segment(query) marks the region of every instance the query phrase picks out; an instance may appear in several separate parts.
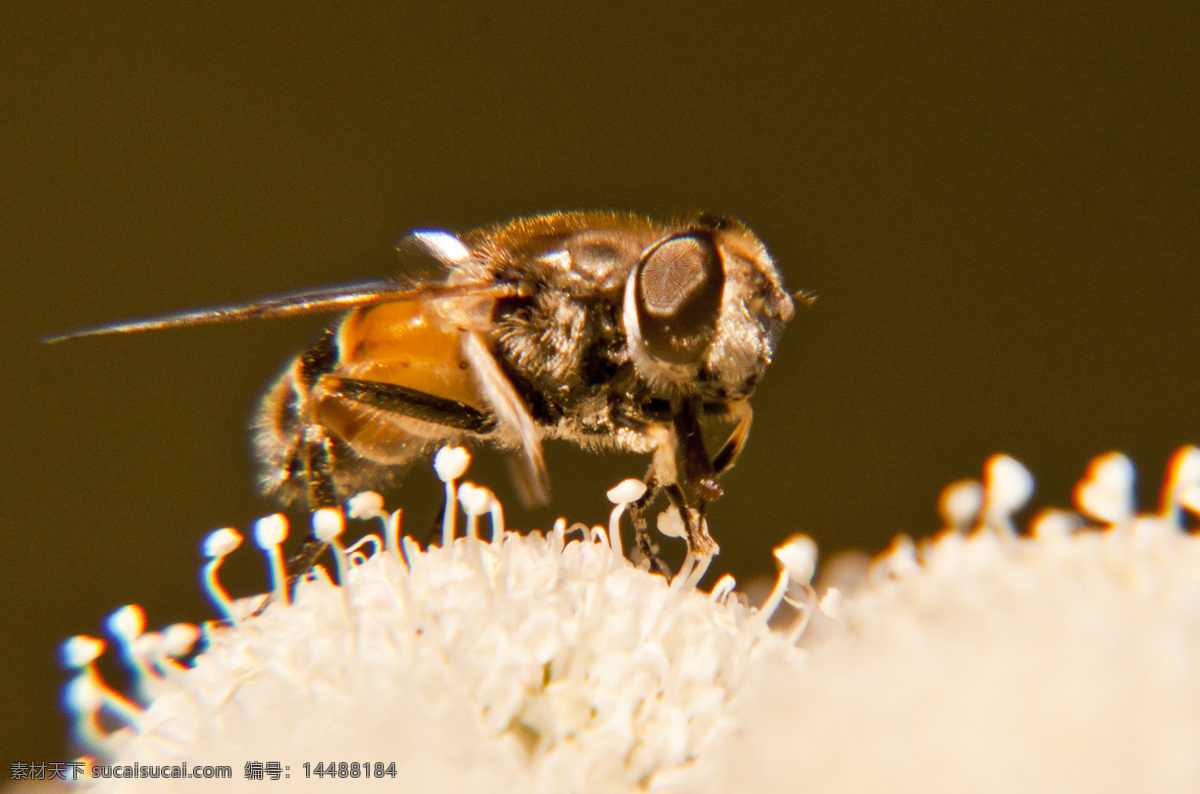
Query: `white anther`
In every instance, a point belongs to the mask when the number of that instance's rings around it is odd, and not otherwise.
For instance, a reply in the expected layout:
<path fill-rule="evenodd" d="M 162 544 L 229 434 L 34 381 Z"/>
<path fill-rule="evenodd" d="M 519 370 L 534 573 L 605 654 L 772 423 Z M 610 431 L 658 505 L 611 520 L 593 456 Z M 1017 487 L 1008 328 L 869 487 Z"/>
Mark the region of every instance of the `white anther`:
<path fill-rule="evenodd" d="M 834 587 L 830 587 L 822 597 L 819 602 L 819 608 L 823 614 L 830 618 L 837 619 L 840 617 L 843 600 L 843 596 L 840 590 Z"/>
<path fill-rule="evenodd" d="M 322 508 L 315 511 L 312 515 L 312 524 L 314 537 L 321 542 L 331 542 L 340 535 L 344 528 L 344 519 L 340 510 L 328 508 Z"/>
<path fill-rule="evenodd" d="M 162 649 L 165 654 L 174 658 L 178 658 L 187 655 L 194 647 L 200 636 L 200 631 L 195 625 L 184 623 L 177 623 L 166 628 L 163 633 Z"/>
<path fill-rule="evenodd" d="M 123 642 L 130 643 L 142 634 L 145 629 L 145 617 L 144 612 L 139 605 L 127 605 L 111 613 L 106 622 L 106 626 L 112 634 Z"/>
<path fill-rule="evenodd" d="M 61 647 L 61 658 L 66 666 L 80 670 L 90 664 L 102 654 L 106 646 L 104 640 L 84 635 L 78 635 L 65 640 Z"/>
<path fill-rule="evenodd" d="M 1011 515 L 1023 507 L 1032 496 L 1034 489 L 1034 479 L 1028 469 L 1008 455 L 994 455 L 985 464 L 986 502 L 989 521 L 1007 522 Z"/>
<path fill-rule="evenodd" d="M 375 492 L 365 491 L 354 495 L 346 502 L 348 517 L 358 520 L 363 520 L 377 518 L 386 518 L 387 514 L 383 509 L 384 501 L 382 496 Z"/>
<path fill-rule="evenodd" d="M 660 533 L 669 537 L 681 538 L 685 536 L 687 530 L 686 525 L 677 508 L 672 506 L 657 515 L 656 526 Z"/>
<path fill-rule="evenodd" d="M 459 486 L 458 493 L 458 499 L 464 512 L 473 517 L 481 516 L 490 510 L 492 497 L 491 493 L 485 488 L 477 487 L 470 483 L 464 483 Z"/>
<path fill-rule="evenodd" d="M 236 624 L 240 619 L 228 594 L 220 583 L 217 573 L 225 557 L 241 545 L 242 535 L 230 527 L 212 531 L 205 539 L 202 549 L 208 561 L 203 568 L 203 578 L 205 590 L 214 603 L 226 616 L 230 621 Z"/>
<path fill-rule="evenodd" d="M 203 556 L 212 559 L 224 557 L 236 550 L 241 544 L 243 539 L 241 534 L 233 528 L 222 528 L 209 533 L 203 543 Z"/>
<path fill-rule="evenodd" d="M 982 509 L 984 497 L 983 487 L 979 482 L 972 480 L 962 480 L 945 487 L 939 500 L 939 511 L 946 525 L 955 529 L 964 530 L 975 524 Z"/>
<path fill-rule="evenodd" d="M 1200 483 L 1200 448 L 1193 446 L 1182 447 L 1174 456 L 1174 467 L 1176 480 L 1181 484 L 1186 483 Z"/>
<path fill-rule="evenodd" d="M 815 572 L 818 554 L 816 543 L 810 538 L 801 534 L 796 534 L 786 543 L 775 548 L 774 555 L 781 565 L 787 570 L 789 579 L 795 582 L 806 584 L 811 581 Z"/>
<path fill-rule="evenodd" d="M 463 447 L 445 447 L 437 451 L 434 460 L 434 467 L 438 477 L 444 482 L 449 482 L 457 479 L 465 473 L 470 461 L 470 454 Z"/>
<path fill-rule="evenodd" d="M 614 505 L 631 504 L 641 498 L 648 491 L 645 483 L 639 480 L 630 478 L 623 481 L 607 491 L 607 497 Z"/>
<path fill-rule="evenodd" d="M 256 520 L 254 527 L 254 536 L 256 544 L 262 549 L 267 550 L 279 545 L 288 537 L 288 523 L 286 517 L 281 512 Z"/>
<path fill-rule="evenodd" d="M 610 514 L 608 531 L 607 535 L 612 548 L 617 552 L 613 560 L 614 566 L 623 564 L 625 559 L 620 529 L 620 518 L 630 504 L 642 498 L 647 490 L 646 484 L 640 480 L 632 479 L 626 479 L 607 491 L 607 498 L 615 505 Z"/>
<path fill-rule="evenodd" d="M 1105 523 L 1118 524 L 1128 521 L 1133 515 L 1135 508 L 1134 486 L 1136 474 L 1132 462 L 1124 454 L 1113 452 L 1094 459 L 1089 466 L 1087 475 L 1076 488 L 1075 495 L 1077 504 L 1084 513 Z"/>

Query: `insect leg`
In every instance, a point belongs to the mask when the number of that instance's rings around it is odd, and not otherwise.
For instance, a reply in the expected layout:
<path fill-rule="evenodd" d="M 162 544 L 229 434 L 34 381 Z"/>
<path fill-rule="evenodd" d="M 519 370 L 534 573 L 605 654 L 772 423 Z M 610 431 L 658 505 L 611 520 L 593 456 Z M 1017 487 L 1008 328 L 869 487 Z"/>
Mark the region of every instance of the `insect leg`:
<path fill-rule="evenodd" d="M 324 428 L 317 424 L 311 424 L 304 431 L 304 441 L 305 469 L 309 492 L 309 505 L 314 510 L 324 508 L 339 509 L 339 501 L 333 474 L 334 464 L 332 450 L 333 442 Z M 314 539 L 305 541 L 295 555 L 288 559 L 286 566 L 288 584 L 289 600 L 294 600 L 295 590 L 299 583 L 308 573 L 328 547 L 328 543 Z"/>
<path fill-rule="evenodd" d="M 323 427 L 317 424 L 312 424 L 305 429 L 304 440 L 306 479 L 308 486 L 309 505 L 312 509 L 327 508 L 339 508 L 338 494 L 333 475 L 334 467 L 332 449 L 333 442 Z"/>
<path fill-rule="evenodd" d="M 750 430 L 753 413 L 748 401 L 744 400 L 738 400 L 727 403 L 725 407 L 728 414 L 737 419 L 737 424 L 725 442 L 712 461 L 712 466 L 715 475 L 719 476 L 732 468 L 745 444 Z"/>
<path fill-rule="evenodd" d="M 673 417 L 675 434 L 683 445 L 686 481 L 695 485 L 702 500 L 711 501 L 722 495 L 723 491 L 716 479 L 713 462 L 705 447 L 700 423 L 701 405 L 700 400 L 692 398 L 677 401 Z"/>
<path fill-rule="evenodd" d="M 724 493 L 717 480 L 712 459 L 705 448 L 700 423 L 701 403 L 698 398 L 678 400 L 674 407 L 674 434 L 683 445 L 686 480 L 696 487 L 698 506 L 695 510 L 677 504 L 686 521 L 689 551 L 699 556 L 710 556 L 718 552 L 719 548 L 708 532 L 704 519 L 706 504 L 720 497 Z M 676 482 L 678 497 L 682 500 L 683 495 Z"/>
<path fill-rule="evenodd" d="M 649 533 L 644 511 L 655 501 L 661 489 L 654 480 L 653 475 L 648 474 L 646 478 L 647 489 L 644 495 L 629 506 L 630 517 L 635 529 L 636 560 L 647 560 L 651 572 L 660 574 L 669 579 L 673 576 L 670 568 L 661 557 L 660 549 Z"/>
<path fill-rule="evenodd" d="M 647 487 L 645 494 L 629 506 L 629 512 L 635 531 L 635 560 L 647 560 L 651 571 L 671 578 L 670 567 L 662 560 L 659 549 L 649 532 L 645 513 L 663 489 L 663 483 L 673 485 L 677 477 L 675 461 L 676 444 L 674 434 L 664 426 L 616 409 L 613 418 L 619 426 L 637 433 L 649 439 L 654 450 L 653 457 L 643 480 Z"/>
<path fill-rule="evenodd" d="M 494 415 L 469 405 L 395 384 L 326 375 L 319 380 L 319 388 L 322 400 L 330 397 L 344 399 L 384 411 L 401 415 L 450 428 L 481 434 L 490 432 L 498 426 Z"/>

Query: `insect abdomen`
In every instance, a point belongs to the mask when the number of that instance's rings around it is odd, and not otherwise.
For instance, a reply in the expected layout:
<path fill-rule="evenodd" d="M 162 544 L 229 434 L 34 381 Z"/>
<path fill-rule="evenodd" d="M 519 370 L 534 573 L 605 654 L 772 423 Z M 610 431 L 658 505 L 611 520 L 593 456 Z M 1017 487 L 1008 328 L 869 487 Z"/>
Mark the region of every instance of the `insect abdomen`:
<path fill-rule="evenodd" d="M 349 314 L 337 331 L 338 361 L 335 371 L 341 376 L 393 384 L 481 409 L 485 407 L 472 380 L 461 347 L 460 330 L 434 311 L 428 302 L 413 300 L 360 309 Z"/>

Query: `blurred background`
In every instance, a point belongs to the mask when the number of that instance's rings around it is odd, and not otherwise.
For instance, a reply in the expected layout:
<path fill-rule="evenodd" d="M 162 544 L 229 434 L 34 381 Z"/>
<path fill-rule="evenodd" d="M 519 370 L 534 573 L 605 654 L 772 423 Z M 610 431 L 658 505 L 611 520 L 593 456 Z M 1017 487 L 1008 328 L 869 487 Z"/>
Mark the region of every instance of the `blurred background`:
<path fill-rule="evenodd" d="M 580 4 L 363 4 L 346 13 L 283 5 L 112 11 L 86 4 L 6 11 L 0 49 L 3 147 L 0 438 L 2 763 L 69 758 L 56 647 L 71 633 L 103 634 L 103 617 L 123 603 L 142 603 L 153 627 L 214 617 L 198 586 L 198 542 L 213 527 L 248 527 L 275 507 L 257 495 L 245 428 L 263 388 L 330 318 L 308 318 L 39 345 L 38 338 L 75 327 L 395 273 L 394 243 L 409 228 L 466 229 L 518 215 L 570 208 L 618 208 L 658 215 L 701 209 L 739 216 L 767 242 L 789 285 L 820 297 L 791 324 L 754 402 L 757 420 L 746 452 L 709 516 L 722 550 L 708 578 L 730 572 L 743 582 L 774 571 L 770 549 L 798 530 L 816 538 L 824 555 L 850 547 L 878 553 L 897 535 L 937 531 L 936 497 L 949 481 L 978 476 L 988 455 L 1006 451 L 1033 469 L 1039 488 L 1026 517 L 1045 505 L 1069 506 L 1072 487 L 1094 455 L 1120 448 L 1138 463 L 1142 504 L 1154 506 L 1164 466 L 1177 446 L 1200 441 L 1197 302 L 1200 243 L 1200 6 L 1178 2 L 1124 8 L 1020 1 L 996 7 L 796 3 L 786 13 L 711 2 L 584 6 Z M 595 458 L 563 444 L 549 445 L 555 504 L 533 515 L 506 501 L 513 526 L 547 528 L 555 515 L 599 523 L 607 513 L 604 489 L 645 469 L 638 458 Z M 406 507 L 407 528 L 423 535 L 437 510 L 436 480 L 420 466 L 387 504 Z M 229 560 L 223 581 L 237 595 L 265 588 L 264 560 L 246 548 Z M 502 462 L 482 453 L 469 476 L 511 495 Z"/>

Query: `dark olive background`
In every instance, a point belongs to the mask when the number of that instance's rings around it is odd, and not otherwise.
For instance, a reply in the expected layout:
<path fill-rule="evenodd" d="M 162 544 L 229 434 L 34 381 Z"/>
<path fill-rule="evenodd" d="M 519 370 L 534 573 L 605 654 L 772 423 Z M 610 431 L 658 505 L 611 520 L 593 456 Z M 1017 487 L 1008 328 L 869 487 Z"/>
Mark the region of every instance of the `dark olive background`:
<path fill-rule="evenodd" d="M 797 530 L 814 535 L 825 553 L 853 545 L 877 552 L 896 534 L 936 530 L 935 498 L 948 481 L 978 474 L 987 455 L 1004 450 L 1029 465 L 1039 480 L 1036 505 L 1064 505 L 1091 456 L 1119 447 L 1140 464 L 1142 501 L 1153 504 L 1164 464 L 1178 445 L 1199 440 L 1196 302 L 1200 171 L 1200 13 L 1195 5 L 1003 4 L 992 10 L 867 3 L 752 11 L 739 4 L 691 2 L 585 8 L 571 3 L 509 8 L 459 3 L 450 11 L 395 3 L 343 13 L 293 8 L 107 12 L 69 3 L 3 24 L 2 379 L 0 499 L 3 643 L 1 763 L 65 757 L 56 648 L 71 633 L 101 634 L 104 615 L 126 602 L 143 603 L 152 626 L 213 616 L 198 587 L 198 543 L 209 528 L 248 525 L 273 507 L 255 494 L 245 425 L 262 387 L 326 320 L 309 318 L 39 346 L 38 337 L 72 327 L 393 273 L 395 239 L 414 226 L 462 230 L 515 215 L 570 208 L 618 208 L 660 214 L 703 208 L 740 217 L 765 239 L 791 287 L 819 294 L 815 307 L 797 314 L 757 395 L 755 432 L 711 519 L 723 550 L 713 568 L 745 580 L 773 570 L 770 548 Z M 557 494 L 553 510 L 529 517 L 509 501 L 511 523 L 545 527 L 554 512 L 591 522 L 604 520 L 606 487 L 644 469 L 635 458 L 600 460 L 558 443 L 547 448 Z M 435 483 L 422 467 L 390 501 L 421 527 L 429 523 Z M 246 548 L 230 559 L 227 583 L 237 594 L 263 587 L 262 559 Z M 483 454 L 472 476 L 510 494 L 502 464 Z"/>

